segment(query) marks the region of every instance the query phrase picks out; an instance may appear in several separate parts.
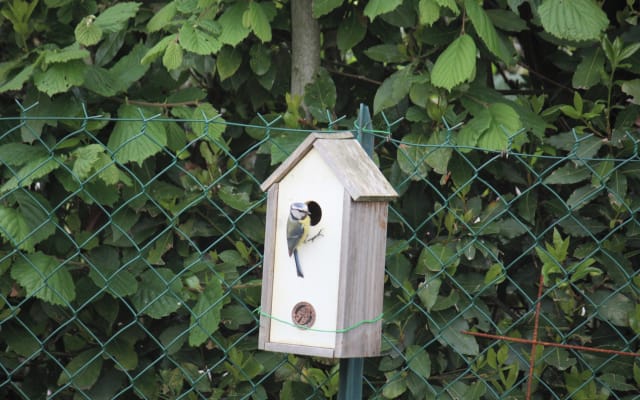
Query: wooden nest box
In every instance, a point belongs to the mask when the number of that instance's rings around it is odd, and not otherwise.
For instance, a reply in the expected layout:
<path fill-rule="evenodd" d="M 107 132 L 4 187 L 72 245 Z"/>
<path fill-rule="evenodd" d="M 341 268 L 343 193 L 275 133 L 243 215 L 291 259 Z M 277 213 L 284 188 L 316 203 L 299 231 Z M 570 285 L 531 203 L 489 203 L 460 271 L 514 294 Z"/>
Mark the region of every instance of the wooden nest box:
<path fill-rule="evenodd" d="M 334 358 L 378 356 L 380 352 L 388 202 L 399 196 L 350 132 L 328 134 L 312 133 L 300 145 L 273 173 L 260 187 L 268 192 L 260 325 L 259 348 L 264 350 Z M 298 246 L 298 255 L 303 277 L 297 274 L 294 257 L 290 255 L 287 239 L 287 223 L 292 203 L 306 203 L 310 216 L 310 227 L 307 239 Z"/>

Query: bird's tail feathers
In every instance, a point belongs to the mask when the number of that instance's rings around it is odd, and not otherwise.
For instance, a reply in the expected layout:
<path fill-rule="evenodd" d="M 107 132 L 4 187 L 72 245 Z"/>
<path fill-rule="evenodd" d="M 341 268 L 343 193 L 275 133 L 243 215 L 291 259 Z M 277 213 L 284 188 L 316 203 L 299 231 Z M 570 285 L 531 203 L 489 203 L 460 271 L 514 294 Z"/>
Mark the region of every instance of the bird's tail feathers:
<path fill-rule="evenodd" d="M 304 278 L 300 263 L 297 249 L 294 249 L 293 254 L 296 267 L 297 275 L 299 277 Z"/>

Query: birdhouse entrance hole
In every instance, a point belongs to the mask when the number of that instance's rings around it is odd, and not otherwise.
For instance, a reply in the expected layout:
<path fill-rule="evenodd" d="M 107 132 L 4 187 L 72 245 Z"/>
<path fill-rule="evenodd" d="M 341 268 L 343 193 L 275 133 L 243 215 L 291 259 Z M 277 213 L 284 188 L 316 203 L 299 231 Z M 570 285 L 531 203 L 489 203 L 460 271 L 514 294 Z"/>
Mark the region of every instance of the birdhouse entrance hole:
<path fill-rule="evenodd" d="M 320 206 L 317 202 L 313 201 L 308 201 L 306 202 L 310 215 L 310 224 L 313 226 L 317 225 L 320 221 L 322 217 L 322 210 Z"/>

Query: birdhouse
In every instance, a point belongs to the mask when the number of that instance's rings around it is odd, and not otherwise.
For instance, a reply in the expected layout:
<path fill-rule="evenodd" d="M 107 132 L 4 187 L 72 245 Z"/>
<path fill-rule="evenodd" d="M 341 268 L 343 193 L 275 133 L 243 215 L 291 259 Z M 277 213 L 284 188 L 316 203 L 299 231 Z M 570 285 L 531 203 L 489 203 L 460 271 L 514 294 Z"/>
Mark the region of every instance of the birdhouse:
<path fill-rule="evenodd" d="M 259 348 L 264 350 L 334 358 L 379 356 L 381 341 L 381 327 L 388 202 L 399 196 L 350 132 L 329 134 L 311 133 L 300 145 L 261 185 L 262 190 L 267 192 L 267 213 L 262 288 Z M 292 255 L 291 246 L 297 244 Z"/>

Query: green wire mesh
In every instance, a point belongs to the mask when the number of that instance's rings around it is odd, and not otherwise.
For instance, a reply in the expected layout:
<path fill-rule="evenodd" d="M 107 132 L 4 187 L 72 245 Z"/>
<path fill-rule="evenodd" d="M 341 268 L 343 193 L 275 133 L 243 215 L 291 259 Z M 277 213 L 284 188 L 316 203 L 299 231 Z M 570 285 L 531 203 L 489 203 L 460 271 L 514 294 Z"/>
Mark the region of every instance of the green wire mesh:
<path fill-rule="evenodd" d="M 221 118 L 175 119 L 140 114 L 127 119 L 85 115 L 77 118 L 30 117 L 30 107 L 20 117 L 0 119 L 0 341 L 0 395 L 4 398 L 90 399 L 109 398 L 174 399 L 289 398 L 294 399 L 335 398 L 338 388 L 338 362 L 256 350 L 266 201 L 258 186 L 309 132 L 283 128 L 280 121 L 259 116 L 253 125 L 229 123 Z M 520 147 L 496 151 L 455 145 L 456 127 L 413 141 L 396 140 L 398 125 L 382 116 L 385 129 L 367 131 L 375 137 L 376 160 L 402 197 L 390 205 L 382 356 L 366 360 L 363 383 L 365 398 L 441 399 L 600 398 L 626 399 L 634 396 L 640 374 L 637 360 L 629 355 L 638 351 L 640 225 L 637 218 L 640 171 L 636 138 L 627 134 L 616 143 L 570 132 L 558 135 L 545 150 L 529 154 Z M 569 348 L 528 344 L 509 339 L 533 338 Z M 571 345 L 605 349 L 611 353 L 594 353 Z M 493 334 L 499 339 L 473 336 L 474 332 Z"/>

